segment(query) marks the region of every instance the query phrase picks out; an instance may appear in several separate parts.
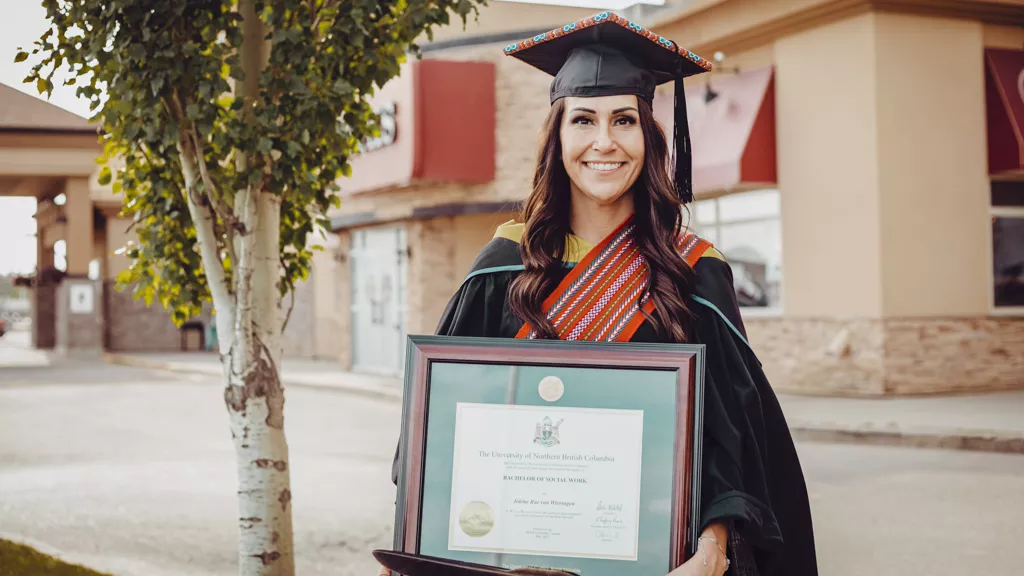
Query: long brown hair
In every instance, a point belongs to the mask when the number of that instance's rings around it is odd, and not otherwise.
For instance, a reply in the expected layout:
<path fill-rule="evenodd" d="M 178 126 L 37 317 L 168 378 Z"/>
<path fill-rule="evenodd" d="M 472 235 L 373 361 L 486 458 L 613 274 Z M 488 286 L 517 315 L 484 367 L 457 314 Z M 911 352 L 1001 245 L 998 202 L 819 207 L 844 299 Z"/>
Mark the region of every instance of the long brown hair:
<path fill-rule="evenodd" d="M 695 274 L 676 249 L 676 241 L 682 230 L 682 204 L 667 166 L 668 154 L 666 139 L 655 119 L 650 105 L 638 97 L 639 120 L 644 135 L 645 153 L 644 166 L 633 187 L 634 207 L 634 241 L 646 261 L 649 275 L 647 289 L 640 299 L 652 298 L 656 310 L 646 317 L 661 339 L 671 342 L 686 342 L 690 333 L 690 314 L 685 302 L 693 290 Z M 543 301 L 557 285 L 570 226 L 570 181 L 561 158 L 560 128 L 564 113 L 564 100 L 557 100 L 551 108 L 542 130 L 542 143 L 539 150 L 532 191 L 523 208 L 522 217 L 526 225 L 519 249 L 526 270 L 510 284 L 508 298 L 512 311 L 536 330 L 540 338 L 557 339 L 557 332 L 542 310 Z"/>

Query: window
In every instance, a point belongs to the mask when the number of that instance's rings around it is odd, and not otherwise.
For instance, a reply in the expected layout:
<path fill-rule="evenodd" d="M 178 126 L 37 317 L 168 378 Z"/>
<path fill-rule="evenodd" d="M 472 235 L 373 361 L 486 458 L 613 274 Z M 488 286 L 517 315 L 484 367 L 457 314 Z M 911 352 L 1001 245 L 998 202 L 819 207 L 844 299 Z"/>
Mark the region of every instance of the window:
<path fill-rule="evenodd" d="M 1024 182 L 1001 182 L 993 181 L 991 191 L 991 205 L 993 264 L 993 306 L 996 312 L 1024 313 Z"/>
<path fill-rule="evenodd" d="M 749 309 L 781 309 L 781 211 L 779 190 L 770 189 L 731 194 L 717 198 L 697 201 L 691 205 L 691 227 L 702 237 L 713 243 L 725 256 L 732 267 L 737 298 L 740 306 Z"/>

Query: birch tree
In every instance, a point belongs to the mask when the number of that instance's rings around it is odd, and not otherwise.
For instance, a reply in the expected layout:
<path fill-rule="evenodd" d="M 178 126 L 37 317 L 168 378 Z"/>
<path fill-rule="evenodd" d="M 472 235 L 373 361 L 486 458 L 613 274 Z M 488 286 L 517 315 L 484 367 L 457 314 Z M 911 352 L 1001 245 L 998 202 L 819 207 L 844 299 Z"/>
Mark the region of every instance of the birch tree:
<path fill-rule="evenodd" d="M 336 182 L 351 171 L 349 162 L 364 140 L 380 133 L 367 97 L 397 74 L 408 53 L 417 56 L 416 40 L 456 16 L 464 24 L 481 0 L 43 0 L 50 26 L 28 53 L 20 51 L 14 60 L 34 64 L 25 82 L 34 82 L 40 93 L 50 95 L 59 76 L 89 100 L 105 144 L 99 181 L 123 195 L 123 215 L 132 219 L 137 240 L 126 252 L 133 264 L 117 280 L 149 305 L 158 301 L 180 325 L 212 301 L 223 368 L 224 398 L 237 457 L 239 520 L 239 572 L 246 575 L 294 574 L 288 449 L 284 432 L 284 394 L 280 374 L 283 331 L 290 314 L 289 293 L 309 274 L 313 233 L 328 226 L 326 211 L 339 203 Z"/>

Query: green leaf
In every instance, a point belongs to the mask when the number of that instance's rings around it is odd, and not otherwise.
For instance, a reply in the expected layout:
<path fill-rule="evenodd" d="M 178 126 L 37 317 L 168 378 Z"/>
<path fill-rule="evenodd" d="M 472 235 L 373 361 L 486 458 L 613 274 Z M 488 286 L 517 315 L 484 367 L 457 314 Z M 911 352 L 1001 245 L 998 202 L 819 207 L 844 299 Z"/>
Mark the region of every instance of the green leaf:
<path fill-rule="evenodd" d="M 27 52 L 21 51 L 16 54 L 14 61 L 14 63 L 18 63 L 23 62 L 27 60 L 29 55 Z"/>
<path fill-rule="evenodd" d="M 98 176 L 98 182 L 101 186 L 105 186 L 111 183 L 112 177 L 111 171 L 109 166 L 103 166 Z"/>

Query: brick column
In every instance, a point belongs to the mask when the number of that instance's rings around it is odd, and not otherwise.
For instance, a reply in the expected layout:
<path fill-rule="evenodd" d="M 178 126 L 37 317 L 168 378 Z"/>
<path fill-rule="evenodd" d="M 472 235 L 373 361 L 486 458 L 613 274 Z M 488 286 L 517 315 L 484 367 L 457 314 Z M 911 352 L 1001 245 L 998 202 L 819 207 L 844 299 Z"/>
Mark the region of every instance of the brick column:
<path fill-rule="evenodd" d="M 55 310 L 56 304 L 54 286 L 49 283 L 48 276 L 45 272 L 53 269 L 54 258 L 53 253 L 53 248 L 45 243 L 42 227 L 37 232 L 37 253 L 36 280 L 32 292 L 33 319 L 32 324 L 32 337 L 33 347 L 40 349 L 52 349 L 55 345 L 56 340 L 55 331 Z"/>
<path fill-rule="evenodd" d="M 103 282 L 80 278 L 66 277 L 57 290 L 57 350 L 65 355 L 96 354 L 101 353 L 103 346 L 102 326 L 103 304 Z"/>
<path fill-rule="evenodd" d="M 88 179 L 84 177 L 73 177 L 66 180 L 64 191 L 66 199 L 63 212 L 66 219 L 65 234 L 67 257 L 67 274 L 57 291 L 57 303 L 56 326 L 58 351 L 65 354 L 98 353 L 103 350 L 103 283 L 88 279 L 89 265 L 94 253 L 93 222 L 93 211 Z"/>

